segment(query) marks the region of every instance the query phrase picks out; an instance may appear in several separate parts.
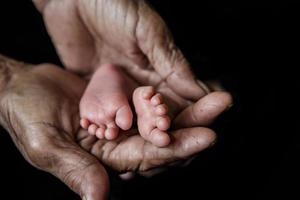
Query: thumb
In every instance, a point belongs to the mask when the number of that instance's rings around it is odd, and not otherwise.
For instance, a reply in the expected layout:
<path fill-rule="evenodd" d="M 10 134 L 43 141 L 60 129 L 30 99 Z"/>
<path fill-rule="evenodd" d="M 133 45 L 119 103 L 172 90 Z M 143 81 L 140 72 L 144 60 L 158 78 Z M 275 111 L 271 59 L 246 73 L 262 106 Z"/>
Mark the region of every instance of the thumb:
<path fill-rule="evenodd" d="M 188 62 L 185 58 L 181 51 L 177 48 L 174 42 L 171 34 L 162 18 L 143 1 L 141 1 L 140 6 L 140 10 L 139 14 L 141 15 L 136 28 L 137 31 L 136 34 L 139 45 L 141 49 L 148 59 L 150 63 L 158 73 L 178 95 L 191 100 L 197 100 L 207 94 L 207 89 L 204 85 L 199 83 L 193 73 Z"/>
<path fill-rule="evenodd" d="M 104 200 L 108 198 L 109 186 L 109 179 L 106 171 L 103 166 L 99 163 L 97 159 L 88 153 L 83 150 L 76 144 L 71 144 L 62 148 L 57 148 L 57 150 L 51 155 L 51 159 L 54 159 L 54 163 L 48 171 L 57 177 L 62 181 L 75 192 L 81 196 L 83 200 Z"/>

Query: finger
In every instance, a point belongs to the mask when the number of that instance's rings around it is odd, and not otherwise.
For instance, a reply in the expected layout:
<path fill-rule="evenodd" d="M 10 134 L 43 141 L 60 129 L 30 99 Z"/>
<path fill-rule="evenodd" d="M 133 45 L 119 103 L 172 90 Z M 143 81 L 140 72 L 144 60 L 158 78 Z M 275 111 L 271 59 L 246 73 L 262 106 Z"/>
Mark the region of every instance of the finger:
<path fill-rule="evenodd" d="M 179 167 L 181 168 L 186 167 L 191 164 L 191 162 L 198 156 L 196 155 L 190 157 L 186 160 L 178 160 L 168 164 L 169 167 Z M 165 168 L 155 168 L 144 172 L 140 172 L 139 174 L 146 177 L 151 177 L 156 175 L 162 173 L 168 169 L 169 168 L 163 167 Z"/>
<path fill-rule="evenodd" d="M 119 175 L 122 180 L 127 180 L 125 181 L 133 179 L 135 177 L 135 173 L 133 172 L 127 172 L 123 174 L 121 174 Z"/>
<path fill-rule="evenodd" d="M 164 167 L 161 168 L 155 168 L 148 171 L 139 172 L 139 176 L 140 174 L 141 176 L 149 178 L 154 176 L 158 174 L 160 174 L 166 171 L 168 169 Z"/>
<path fill-rule="evenodd" d="M 139 172 L 140 175 L 145 177 L 149 177 L 149 178 L 158 174 L 160 174 L 166 171 L 169 168 L 163 167 L 159 168 L 155 168 L 147 171 L 141 172 Z M 190 163 L 198 156 L 193 156 L 187 160 L 179 160 L 169 164 L 170 167 L 185 167 L 189 165 L 190 165 Z"/>
<path fill-rule="evenodd" d="M 198 128 L 193 128 L 181 129 L 173 132 L 171 136 L 174 136 L 173 141 L 168 147 L 162 148 L 158 148 L 152 145 L 148 145 L 146 151 L 147 153 L 145 159 L 144 157 L 144 162 L 148 164 L 148 166 L 143 163 L 140 165 L 141 169 L 148 169 L 140 171 L 147 171 L 155 168 L 161 166 L 167 165 L 171 165 L 177 161 L 182 161 L 188 159 L 193 156 L 214 144 L 216 137 L 215 133 L 210 129 L 196 127 Z M 161 161 L 156 163 L 151 162 L 152 160 Z"/>
<path fill-rule="evenodd" d="M 137 32 L 136 34 L 139 45 L 141 49 L 148 59 L 150 63 L 160 75 L 176 93 L 185 98 L 193 100 L 196 100 L 202 97 L 207 93 L 206 88 L 201 87 L 204 84 L 198 84 L 198 83 L 191 69 L 189 64 L 180 50 L 176 46 L 173 40 L 172 36 L 167 27 L 165 23 L 159 15 L 153 10 L 143 1 L 141 1 L 140 6 L 140 12 L 139 12 L 141 16 L 136 28 Z"/>
<path fill-rule="evenodd" d="M 226 92 L 213 92 L 204 97 L 194 104 L 188 107 L 182 112 L 178 115 L 174 121 L 174 124 L 175 128 L 180 128 L 200 126 L 206 126 L 210 124 L 223 112 L 232 106 L 232 98 L 230 94 Z"/>
<path fill-rule="evenodd" d="M 90 61 L 94 59 L 95 44 L 94 40 L 90 34 L 82 19 L 78 13 L 77 3 L 74 3 L 74 1 L 64 1 L 56 2 L 48 0 L 35 0 L 36 7 L 42 12 L 45 23 L 48 32 L 63 63 L 66 67 L 70 71 L 82 76 L 87 75 L 92 71 L 92 65 Z M 57 28 L 57 24 L 63 24 L 63 28 Z"/>
<path fill-rule="evenodd" d="M 179 164 L 178 166 L 182 167 L 186 167 L 190 165 L 192 162 L 197 156 L 194 156 L 190 158 L 184 162 Z"/>
<path fill-rule="evenodd" d="M 175 131 L 174 132 L 174 140 L 171 146 L 168 148 L 173 150 L 174 154 L 173 156 L 176 157 L 184 159 L 189 158 L 194 155 L 211 146 L 215 143 L 216 137 L 216 135 L 214 131 L 207 128 L 197 127 L 195 128 L 190 128 L 182 129 Z"/>
<path fill-rule="evenodd" d="M 99 141 L 93 145 L 93 147 L 90 152 L 111 168 L 121 172 L 128 171 L 146 172 L 155 168 L 173 164 L 177 161 L 181 161 L 187 159 L 205 149 L 213 144 L 216 138 L 215 134 L 212 130 L 205 128 L 187 128 L 174 131 L 171 135 L 173 140 L 171 144 L 163 148 L 158 147 L 149 142 L 147 142 L 139 135 L 133 135 L 129 137 L 124 134 L 120 135 L 119 141 Z"/>
<path fill-rule="evenodd" d="M 84 199 L 87 200 L 103 200 L 107 199 L 109 188 L 109 181 L 108 176 L 103 166 L 99 163 L 97 159 L 92 156 L 77 146 L 77 144 L 64 144 L 64 147 L 59 147 L 54 151 L 52 151 L 51 160 L 53 160 L 51 167 L 47 170 L 61 180 Z"/>

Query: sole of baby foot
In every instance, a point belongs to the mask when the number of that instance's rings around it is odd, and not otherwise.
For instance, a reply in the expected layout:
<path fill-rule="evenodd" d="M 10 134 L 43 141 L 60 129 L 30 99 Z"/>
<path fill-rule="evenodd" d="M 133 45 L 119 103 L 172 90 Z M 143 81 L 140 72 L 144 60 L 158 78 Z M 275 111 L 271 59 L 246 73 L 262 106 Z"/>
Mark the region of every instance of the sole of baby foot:
<path fill-rule="evenodd" d="M 142 137 L 146 140 L 159 147 L 163 147 L 167 146 L 170 142 L 170 137 L 166 132 L 170 126 L 170 119 L 168 115 L 167 116 L 168 108 L 164 101 L 162 95 L 156 92 L 154 88 L 150 86 L 143 86 L 145 87 L 140 87 L 135 90 L 133 96 L 133 100 L 136 112 L 137 113 L 138 129 Z"/>
<path fill-rule="evenodd" d="M 94 74 L 80 102 L 81 127 L 85 129 L 92 135 L 94 135 L 100 139 L 114 140 L 118 135 L 119 129 L 128 130 L 132 127 L 133 115 L 129 102 L 129 96 L 131 97 L 135 86 L 127 78 L 117 66 L 109 64 L 99 66 L 99 69 Z"/>

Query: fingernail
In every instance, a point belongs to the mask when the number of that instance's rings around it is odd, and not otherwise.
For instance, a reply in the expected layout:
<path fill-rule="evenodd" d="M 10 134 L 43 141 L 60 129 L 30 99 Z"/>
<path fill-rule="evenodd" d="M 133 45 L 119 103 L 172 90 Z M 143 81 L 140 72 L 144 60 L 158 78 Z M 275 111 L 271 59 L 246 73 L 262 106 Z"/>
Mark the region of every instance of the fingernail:
<path fill-rule="evenodd" d="M 84 195 L 82 199 L 83 200 L 87 200 L 87 199 Z"/>

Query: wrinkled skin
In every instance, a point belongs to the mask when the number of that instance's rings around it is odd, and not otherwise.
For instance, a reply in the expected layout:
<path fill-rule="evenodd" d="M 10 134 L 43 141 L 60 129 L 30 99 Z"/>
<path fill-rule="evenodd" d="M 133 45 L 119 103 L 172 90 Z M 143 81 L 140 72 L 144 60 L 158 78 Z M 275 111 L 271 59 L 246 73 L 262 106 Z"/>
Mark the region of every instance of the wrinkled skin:
<path fill-rule="evenodd" d="M 78 103 L 86 86 L 86 82 L 71 74 L 51 65 L 41 65 L 36 67 L 25 65 L 15 71 L 8 85 L 0 89 L 0 123 L 8 130 L 16 145 L 27 160 L 36 167 L 51 173 L 59 178 L 84 199 L 93 200 L 105 199 L 108 195 L 109 181 L 104 165 L 121 173 L 132 171 L 145 175 L 150 175 L 164 167 L 186 160 L 211 145 L 215 139 L 215 134 L 212 130 L 201 127 L 209 124 L 231 104 L 231 98 L 227 93 L 219 92 L 208 94 L 205 86 L 199 85 L 190 69 L 189 65 L 180 51 L 173 42 L 172 37 L 162 19 L 142 0 L 33 0 L 43 15 L 49 33 L 63 62 L 68 70 L 87 78 L 103 63 L 110 63 L 119 65 L 135 80 L 142 85 L 153 85 L 172 102 L 171 109 L 175 111 L 172 135 L 173 139 L 172 144 L 165 148 L 158 148 L 146 142 L 137 134 L 136 130 L 131 130 L 115 141 L 99 141 L 80 129 L 79 124 Z"/>
<path fill-rule="evenodd" d="M 107 198 L 109 187 L 109 180 L 103 164 L 120 172 L 136 171 L 146 175 L 153 170 L 187 159 L 211 145 L 215 139 L 215 134 L 212 130 L 200 127 L 208 125 L 213 120 L 231 104 L 231 98 L 227 93 L 219 92 L 212 93 L 182 111 L 175 120 L 176 129 L 171 133 L 173 137 L 173 143 L 165 148 L 158 148 L 147 142 L 138 135 L 134 134 L 135 130 L 122 134 L 123 136 L 116 141 L 100 141 L 79 128 L 78 103 L 86 85 L 84 81 L 75 76 L 52 65 L 47 64 L 34 67 L 25 65 L 15 71 L 9 82 L 0 94 L 0 122 L 10 133 L 16 145 L 27 160 L 36 167 L 51 173 L 59 178 L 83 198 L 90 200 L 98 200 Z"/>
<path fill-rule="evenodd" d="M 191 70 L 189 64 L 181 52 L 176 46 L 166 25 L 159 15 L 143 0 L 34 0 L 37 7 L 43 15 L 46 26 L 56 48 L 66 68 L 82 76 L 88 77 L 102 64 L 110 63 L 122 67 L 128 74 L 142 85 L 148 85 L 155 86 L 166 93 L 178 96 L 179 105 L 183 99 L 197 100 L 207 94 L 207 88 L 197 80 Z"/>

